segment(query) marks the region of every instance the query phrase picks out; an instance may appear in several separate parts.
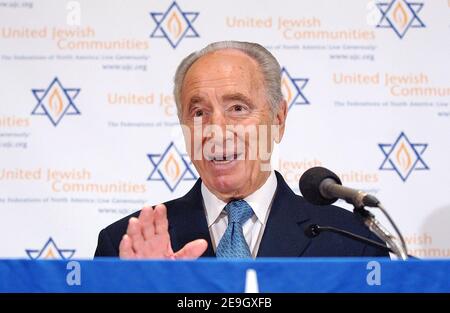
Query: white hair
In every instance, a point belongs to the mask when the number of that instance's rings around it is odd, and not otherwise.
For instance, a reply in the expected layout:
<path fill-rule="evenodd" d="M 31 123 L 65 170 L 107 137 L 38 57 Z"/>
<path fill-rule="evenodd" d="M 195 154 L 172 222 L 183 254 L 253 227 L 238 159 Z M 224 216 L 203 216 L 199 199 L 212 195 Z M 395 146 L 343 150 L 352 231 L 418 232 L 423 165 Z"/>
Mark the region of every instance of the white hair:
<path fill-rule="evenodd" d="M 197 60 L 206 54 L 221 50 L 230 49 L 234 49 L 242 52 L 256 61 L 264 78 L 264 85 L 269 105 L 270 104 L 272 112 L 274 113 L 278 111 L 279 105 L 283 99 L 281 88 L 281 71 L 279 63 L 273 55 L 265 48 L 259 44 L 250 42 L 230 41 L 222 41 L 209 44 L 204 48 L 191 54 L 184 58 L 177 68 L 174 80 L 174 90 L 173 90 L 179 118 L 181 118 L 181 89 L 186 73 Z"/>

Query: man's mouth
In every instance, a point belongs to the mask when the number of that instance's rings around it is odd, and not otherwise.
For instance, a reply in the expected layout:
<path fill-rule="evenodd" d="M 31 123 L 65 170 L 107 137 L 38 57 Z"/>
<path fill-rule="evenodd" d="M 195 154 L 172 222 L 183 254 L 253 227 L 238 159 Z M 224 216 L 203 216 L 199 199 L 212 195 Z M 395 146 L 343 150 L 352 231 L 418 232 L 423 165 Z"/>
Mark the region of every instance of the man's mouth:
<path fill-rule="evenodd" d="M 230 163 L 236 160 L 238 160 L 241 155 L 236 153 L 235 154 L 223 155 L 217 155 L 209 157 L 208 160 L 209 160 L 215 164 L 220 164 L 222 165 Z"/>

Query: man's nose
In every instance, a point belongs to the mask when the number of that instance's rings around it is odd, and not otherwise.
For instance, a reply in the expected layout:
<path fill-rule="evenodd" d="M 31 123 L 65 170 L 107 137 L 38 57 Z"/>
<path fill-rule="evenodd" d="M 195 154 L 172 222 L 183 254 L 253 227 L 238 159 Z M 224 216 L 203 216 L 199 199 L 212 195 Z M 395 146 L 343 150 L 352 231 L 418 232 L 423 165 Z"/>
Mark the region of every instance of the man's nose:
<path fill-rule="evenodd" d="M 223 129 L 225 129 L 226 125 L 226 119 L 224 114 L 225 113 L 220 110 L 216 110 L 212 113 L 211 117 L 210 122 L 211 125 L 215 125 Z"/>

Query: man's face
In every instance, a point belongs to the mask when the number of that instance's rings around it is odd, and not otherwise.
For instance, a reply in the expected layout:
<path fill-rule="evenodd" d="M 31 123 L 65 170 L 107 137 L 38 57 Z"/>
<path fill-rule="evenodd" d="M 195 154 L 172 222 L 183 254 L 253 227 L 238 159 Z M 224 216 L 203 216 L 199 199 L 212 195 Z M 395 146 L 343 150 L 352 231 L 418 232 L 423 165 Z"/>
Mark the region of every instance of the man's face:
<path fill-rule="evenodd" d="M 247 196 L 259 188 L 265 181 L 270 173 L 268 169 L 273 142 L 270 125 L 278 125 L 277 135 L 280 140 L 283 134 L 286 114 L 286 102 L 282 102 L 279 112 L 272 113 L 268 103 L 262 74 L 256 61 L 237 50 L 228 49 L 207 54 L 196 61 L 187 72 L 181 88 L 181 123 L 189 129 L 189 133 L 185 138 L 190 156 L 206 187 L 224 201 Z M 265 133 L 251 130 L 261 130 L 261 126 L 269 130 Z"/>

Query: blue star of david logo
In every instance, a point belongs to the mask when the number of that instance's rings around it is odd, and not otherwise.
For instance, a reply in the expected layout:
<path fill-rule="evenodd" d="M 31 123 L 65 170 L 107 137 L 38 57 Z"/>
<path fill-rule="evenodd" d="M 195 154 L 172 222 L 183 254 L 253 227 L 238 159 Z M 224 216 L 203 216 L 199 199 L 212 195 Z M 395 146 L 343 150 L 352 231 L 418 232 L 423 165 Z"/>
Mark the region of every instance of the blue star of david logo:
<path fill-rule="evenodd" d="M 191 168 L 192 163 L 188 160 L 185 159 L 188 158 L 187 154 L 181 154 L 173 142 L 171 142 L 162 154 L 147 154 L 148 158 L 154 167 L 147 180 L 150 181 L 163 181 L 172 193 L 175 190 L 181 181 L 197 180 L 197 176 Z M 175 168 L 175 174 L 174 171 L 169 172 L 168 168 Z"/>
<path fill-rule="evenodd" d="M 32 92 L 38 102 L 37 104 L 31 113 L 31 115 L 46 115 L 54 126 L 56 127 L 65 115 L 79 115 L 81 114 L 74 102 L 80 91 L 80 88 L 64 88 L 59 80 L 56 76 L 47 89 L 32 89 Z"/>
<path fill-rule="evenodd" d="M 59 249 L 54 241 L 51 236 L 41 249 L 26 249 L 26 252 L 29 258 L 33 260 L 42 259 L 59 259 L 66 260 L 72 258 L 76 250 L 74 249 Z"/>
<path fill-rule="evenodd" d="M 407 2 L 406 0 L 392 0 L 391 2 L 381 3 L 377 3 L 377 6 L 380 11 L 382 16 L 379 22 L 376 26 L 378 28 L 392 28 L 399 38 L 402 39 L 410 27 L 411 28 L 425 28 L 426 26 L 419 17 L 418 14 L 421 10 L 424 4 L 420 3 Z"/>
<path fill-rule="evenodd" d="M 176 2 L 174 1 L 165 12 L 150 12 L 150 15 L 156 24 L 156 26 L 150 36 L 152 38 L 166 38 L 172 47 L 175 49 L 183 38 L 194 38 L 199 37 L 199 35 L 192 25 L 198 16 L 200 12 L 183 12 Z"/>
<path fill-rule="evenodd" d="M 412 143 L 405 134 L 403 131 L 400 134 L 393 144 L 378 144 L 385 157 L 385 158 L 378 170 L 386 170 L 395 171 L 404 183 L 414 170 L 429 170 L 428 166 L 423 159 L 422 156 L 429 144 L 421 143 Z"/>
<path fill-rule="evenodd" d="M 304 78 L 293 78 L 284 66 L 281 71 L 282 87 L 283 92 L 284 90 L 284 96 L 288 103 L 288 111 L 294 105 L 306 105 L 311 104 L 302 92 L 310 79 Z"/>

